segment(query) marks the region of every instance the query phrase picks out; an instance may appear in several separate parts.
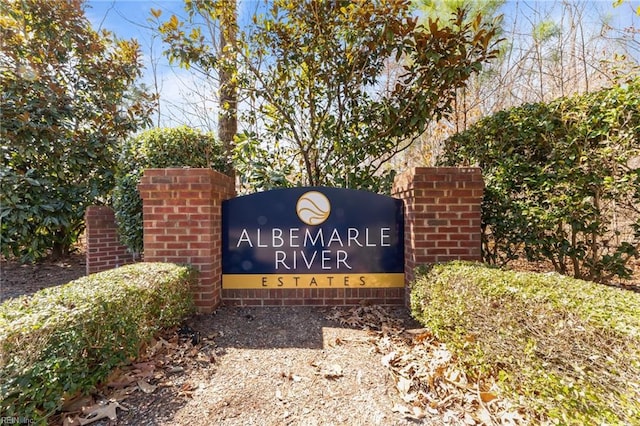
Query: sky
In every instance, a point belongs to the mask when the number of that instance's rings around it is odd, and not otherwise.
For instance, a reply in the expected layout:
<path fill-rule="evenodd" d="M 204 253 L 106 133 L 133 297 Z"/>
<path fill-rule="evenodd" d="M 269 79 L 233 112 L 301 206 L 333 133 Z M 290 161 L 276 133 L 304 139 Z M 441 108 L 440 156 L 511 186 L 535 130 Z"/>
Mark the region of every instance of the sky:
<path fill-rule="evenodd" d="M 198 85 L 198 78 L 191 72 L 169 64 L 168 60 L 161 54 L 165 47 L 154 33 L 150 9 L 162 10 L 161 21 L 167 20 L 173 13 L 182 18 L 185 14 L 182 0 L 87 0 L 85 12 L 94 29 L 106 29 L 113 32 L 120 38 L 136 38 L 141 46 L 146 66 L 143 82 L 151 86 L 154 74 L 150 65 L 153 60 L 157 63 L 157 75 L 161 92 L 160 121 L 157 116 L 154 121 L 163 126 L 174 126 L 186 122 L 194 127 L 215 128 L 216 106 L 214 99 L 200 99 L 192 88 Z M 585 4 L 588 16 L 584 17 L 582 24 L 588 29 L 599 31 L 603 16 L 607 18 L 613 27 L 622 28 L 633 25 L 640 26 L 640 18 L 632 12 L 640 6 L 640 0 L 627 1 L 618 7 L 613 7 L 613 0 L 582 0 L 580 4 Z M 532 17 L 535 11 L 550 10 L 549 16 L 553 16 L 554 6 L 561 2 L 547 1 L 524 1 L 508 0 L 500 11 L 505 14 L 505 23 L 510 23 L 517 17 L 523 22 Z M 238 0 L 239 19 L 241 23 L 261 4 L 263 0 Z M 170 113 L 184 108 L 187 101 L 200 113 L 190 114 L 186 118 L 183 113 Z M 196 115 L 208 115 L 212 121 L 204 120 Z"/>

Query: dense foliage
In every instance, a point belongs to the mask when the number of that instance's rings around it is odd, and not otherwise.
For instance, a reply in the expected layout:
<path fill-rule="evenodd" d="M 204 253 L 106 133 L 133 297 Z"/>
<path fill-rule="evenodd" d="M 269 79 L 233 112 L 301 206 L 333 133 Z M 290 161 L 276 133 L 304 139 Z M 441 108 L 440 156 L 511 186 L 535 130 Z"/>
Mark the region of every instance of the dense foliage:
<path fill-rule="evenodd" d="M 640 294 L 554 274 L 541 274 L 504 271 L 479 264 L 455 262 L 450 264 L 438 265 L 417 278 L 411 293 L 412 314 L 453 352 L 465 367 L 466 373 L 481 383 L 482 391 L 498 385 L 499 398 L 508 400 L 524 411 L 534 424 L 584 425 L 589 424 L 638 424 L 640 411 Z"/>
<path fill-rule="evenodd" d="M 631 272 L 627 265 L 630 259 L 639 255 L 640 241 L 640 79 L 627 84 L 581 96 L 559 99 L 550 103 L 530 104 L 501 112 L 482 120 L 467 131 L 446 140 L 444 163 L 452 165 L 479 165 L 483 170 L 486 186 L 483 208 L 483 257 L 491 263 L 505 263 L 522 255 L 531 260 L 549 260 L 558 272 L 592 280 L 605 281 L 615 276 L 627 277 Z"/>
<path fill-rule="evenodd" d="M 133 253 L 141 253 L 143 248 L 143 229 L 142 202 L 137 188 L 145 168 L 192 167 L 214 168 L 219 171 L 225 170 L 225 163 L 221 146 L 211 133 L 204 133 L 185 127 L 177 128 L 151 129 L 127 140 L 123 145 L 119 160 L 119 167 L 116 179 L 116 186 L 113 193 L 113 203 L 121 242 L 126 245 Z"/>
<path fill-rule="evenodd" d="M 243 117 L 245 130 L 237 144 L 236 166 L 245 184 L 252 189 L 291 185 L 332 185 L 384 192 L 390 190 L 393 174 L 387 163 L 396 153 L 406 148 L 425 128 L 429 122 L 449 113 L 457 89 L 492 56 L 495 30 L 492 26 L 483 24 L 480 15 L 469 20 L 461 10 L 447 22 L 433 21 L 418 25 L 407 0 L 333 2 L 312 0 L 294 1 L 277 0 L 266 3 L 264 8 L 239 35 L 235 45 L 238 53 L 237 79 L 241 93 L 248 98 L 248 109 Z M 168 55 L 186 65 L 196 64 L 205 73 L 221 65 L 220 56 L 205 36 L 206 31 L 195 23 L 202 15 L 214 20 L 225 1 L 188 2 L 190 22 L 182 22 L 174 15 L 160 27 L 164 40 L 170 45 Z"/>
<path fill-rule="evenodd" d="M 143 92 L 133 89 L 133 84 L 141 72 L 141 60 L 138 44 L 134 41 L 117 40 L 109 33 L 95 33 L 85 16 L 82 0 L 9 0 L 0 3 L 0 154 L 2 158 L 0 197 L 0 244 L 3 254 L 20 256 L 25 260 L 34 260 L 47 255 L 52 248 L 55 256 L 66 253 L 83 229 L 83 217 L 86 206 L 104 201 L 113 186 L 117 145 L 123 138 L 146 123 L 151 107 L 150 98 Z"/>
<path fill-rule="evenodd" d="M 182 266 L 158 263 L 139 263 L 81 278 L 68 284 L 39 291 L 32 296 L 25 296 L 7 301 L 0 306 L 0 411 L 2 415 L 33 419 L 39 423 L 61 407 L 64 398 L 71 399 L 75 394 L 88 392 L 109 374 L 112 368 L 136 356 L 141 344 L 161 328 L 177 324 L 194 309 L 190 287 L 196 280 L 193 270 Z"/>

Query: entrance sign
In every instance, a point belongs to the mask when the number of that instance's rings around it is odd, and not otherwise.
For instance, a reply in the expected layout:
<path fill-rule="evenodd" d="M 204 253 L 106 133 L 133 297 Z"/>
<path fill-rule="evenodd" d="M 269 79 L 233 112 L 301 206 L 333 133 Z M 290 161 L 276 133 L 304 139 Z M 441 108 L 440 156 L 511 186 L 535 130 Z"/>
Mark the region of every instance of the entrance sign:
<path fill-rule="evenodd" d="M 404 287 L 404 229 L 402 200 L 363 191 L 322 187 L 305 187 L 273 190 L 230 199 L 222 203 L 222 289 L 336 288 Z"/>

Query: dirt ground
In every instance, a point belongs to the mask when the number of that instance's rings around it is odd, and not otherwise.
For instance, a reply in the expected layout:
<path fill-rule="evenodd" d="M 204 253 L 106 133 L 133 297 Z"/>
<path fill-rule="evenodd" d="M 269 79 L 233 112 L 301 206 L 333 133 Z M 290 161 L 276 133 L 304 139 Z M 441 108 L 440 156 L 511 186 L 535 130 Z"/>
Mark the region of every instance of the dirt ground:
<path fill-rule="evenodd" d="M 406 309 L 369 306 L 336 309 L 305 307 L 270 308 L 223 307 L 211 315 L 197 315 L 190 318 L 178 329 L 170 330 L 150 343 L 138 359 L 116 371 L 92 395 L 70 402 L 64 415 L 56 416 L 52 424 L 77 425 L 206 425 L 422 425 L 528 424 L 516 411 L 489 390 L 481 391 L 461 375 L 444 346 L 433 340 L 429 333 L 411 319 Z M 84 254 L 77 254 L 62 261 L 28 265 L 3 261 L 0 267 L 0 300 L 31 293 L 45 287 L 61 284 L 85 275 Z M 416 389 L 411 378 L 419 373 L 423 382 L 432 382 L 433 389 Z M 520 265 L 519 269 L 544 270 L 544 265 Z M 635 280 L 624 285 L 638 288 Z"/>
<path fill-rule="evenodd" d="M 382 355 L 374 344 L 375 337 L 356 323 L 354 328 L 328 319 L 332 312 L 327 308 L 244 308 L 222 307 L 214 314 L 193 316 L 183 327 L 199 340 L 191 343 L 191 337 L 178 336 L 175 332 L 155 341 L 156 349 L 135 361 L 154 365 L 141 376 L 133 366 L 125 367 L 93 394 L 70 408 L 68 424 L 80 424 L 78 415 L 87 420 L 90 416 L 79 412 L 80 407 L 117 401 L 116 419 L 95 420 L 94 425 L 184 425 L 205 424 L 238 425 L 409 425 L 417 423 L 393 408 L 401 401 L 392 376 L 381 363 Z M 84 255 L 78 254 L 61 261 L 27 265 L 4 261 L 0 266 L 0 300 L 33 293 L 43 288 L 66 283 L 85 274 Z M 410 318 L 406 310 L 400 308 L 383 312 L 400 327 L 419 327 Z M 58 415 L 53 424 L 62 424 L 64 418 Z M 149 387 L 139 385 L 140 376 Z"/>
<path fill-rule="evenodd" d="M 0 260 L 0 302 L 6 299 L 25 294 L 31 294 L 43 288 L 64 284 L 85 275 L 86 271 L 85 264 L 85 254 L 81 252 L 57 261 L 46 261 L 34 264 L 23 264 L 13 261 Z"/>
<path fill-rule="evenodd" d="M 204 339 L 195 357 L 201 361 L 178 362 L 156 376 L 158 388 L 152 393 L 136 392 L 120 403 L 129 410 L 118 413 L 117 425 L 156 425 L 161 424 L 184 425 L 206 424 L 225 425 L 410 425 L 415 423 L 391 409 L 401 401 L 392 377 L 381 363 L 382 356 L 370 342 L 373 337 L 363 330 L 345 327 L 325 318 L 329 310 L 306 307 L 282 308 L 240 308 L 222 307 L 214 315 L 194 316 L 187 324 Z M 400 321 L 411 322 L 403 309 L 394 311 L 392 315 Z M 179 366 L 185 370 L 167 375 L 166 371 L 180 370 Z"/>

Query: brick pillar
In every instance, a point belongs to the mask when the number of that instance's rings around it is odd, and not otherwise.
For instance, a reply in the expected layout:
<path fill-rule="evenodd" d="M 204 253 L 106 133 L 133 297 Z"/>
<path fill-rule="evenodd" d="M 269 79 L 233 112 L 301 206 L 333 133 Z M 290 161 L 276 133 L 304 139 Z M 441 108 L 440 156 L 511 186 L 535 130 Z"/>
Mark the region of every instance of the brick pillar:
<path fill-rule="evenodd" d="M 221 202 L 235 196 L 235 188 L 233 178 L 210 169 L 168 168 L 170 169 L 146 169 L 138 187 L 143 203 L 144 237 L 144 259 L 148 262 L 167 262 L 189 264 L 199 271 L 199 283 L 193 290 L 195 303 L 199 312 L 206 313 L 212 312 L 221 302 L 221 279 L 222 275 L 221 260 L 222 247 L 221 236 Z"/>
<path fill-rule="evenodd" d="M 392 192 L 393 196 L 404 200 L 405 216 L 405 279 L 408 284 L 415 279 L 414 269 L 421 265 L 454 260 L 481 260 L 481 205 L 484 189 L 484 182 L 479 168 L 461 168 L 451 167 L 433 168 L 421 167 L 412 169 L 396 177 Z"/>
<path fill-rule="evenodd" d="M 135 262 L 135 258 L 119 240 L 114 213 L 110 207 L 106 206 L 91 206 L 86 209 L 85 216 L 86 262 L 86 275 L 115 268 L 127 264 Z"/>

